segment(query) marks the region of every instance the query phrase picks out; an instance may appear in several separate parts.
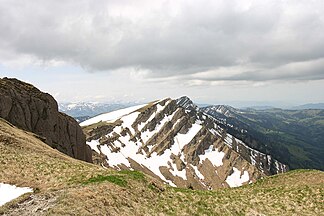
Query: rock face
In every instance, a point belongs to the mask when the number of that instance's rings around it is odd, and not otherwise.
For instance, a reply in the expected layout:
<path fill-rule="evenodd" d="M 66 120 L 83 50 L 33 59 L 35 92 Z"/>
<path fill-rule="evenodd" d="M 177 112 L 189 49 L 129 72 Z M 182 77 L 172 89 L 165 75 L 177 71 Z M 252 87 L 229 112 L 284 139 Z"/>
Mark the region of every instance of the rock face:
<path fill-rule="evenodd" d="M 89 162 L 92 162 L 91 149 L 85 144 L 85 137 L 80 126 L 78 124 L 73 118 L 59 112 L 57 103 L 51 95 L 42 92 L 33 86 L 16 79 L 2 78 L 4 79 L 0 79 L 0 117 L 7 120 L 14 125 L 24 130 L 32 132 L 40 136 L 41 139 L 50 146 L 74 158 Z"/>
<path fill-rule="evenodd" d="M 213 189 L 223 187 L 235 187 L 250 183 L 263 176 L 273 174 L 269 171 L 274 167 L 274 173 L 280 173 L 286 171 L 286 166 L 270 156 L 254 150 L 219 127 L 215 119 L 197 110 L 199 108 L 186 98 L 176 100 L 166 99 L 153 102 L 133 109 L 128 109 L 129 113 L 121 112 L 104 114 L 96 117 L 96 121 L 90 119 L 81 124 L 87 137 L 87 144 L 93 149 L 95 162 L 118 169 L 131 169 L 140 170 L 161 180 L 173 186 L 200 189 Z"/>

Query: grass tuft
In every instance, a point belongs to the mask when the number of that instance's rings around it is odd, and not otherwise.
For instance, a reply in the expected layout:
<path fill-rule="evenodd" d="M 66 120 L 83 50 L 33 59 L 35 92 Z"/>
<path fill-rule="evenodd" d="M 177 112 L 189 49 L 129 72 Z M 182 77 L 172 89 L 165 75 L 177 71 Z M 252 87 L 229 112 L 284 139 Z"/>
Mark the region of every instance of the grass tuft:
<path fill-rule="evenodd" d="M 126 187 L 127 186 L 127 182 L 122 176 L 114 175 L 110 175 L 102 176 L 104 175 L 99 175 L 95 177 L 93 177 L 82 183 L 85 185 L 95 183 L 101 183 L 107 181 L 115 184 L 122 187 Z"/>
<path fill-rule="evenodd" d="M 124 170 L 120 171 L 119 170 L 119 174 L 123 174 L 128 176 L 133 179 L 136 180 L 144 181 L 145 180 L 145 176 L 142 172 L 138 171 Z"/>

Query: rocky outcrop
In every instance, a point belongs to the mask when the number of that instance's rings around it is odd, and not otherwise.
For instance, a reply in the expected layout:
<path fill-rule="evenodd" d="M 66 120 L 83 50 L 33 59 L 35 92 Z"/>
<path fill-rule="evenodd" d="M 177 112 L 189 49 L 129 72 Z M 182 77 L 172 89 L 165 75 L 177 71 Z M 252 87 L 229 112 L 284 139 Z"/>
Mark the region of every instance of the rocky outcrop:
<path fill-rule="evenodd" d="M 92 162 L 91 149 L 86 145 L 85 136 L 81 128 L 75 120 L 71 117 L 59 112 L 57 103 L 51 95 L 42 92 L 35 87 L 31 85 L 16 79 L 2 78 L 4 79 L 0 79 L 0 117 L 7 120 L 14 125 L 24 130 L 32 132 L 40 136 L 41 139 L 50 146 L 74 158 L 89 162 Z"/>
<path fill-rule="evenodd" d="M 198 111 L 199 109 L 199 107 L 191 101 L 191 99 L 186 96 L 183 96 L 181 97 L 177 99 L 176 98 L 176 103 L 180 106 L 188 110 L 193 110 Z"/>

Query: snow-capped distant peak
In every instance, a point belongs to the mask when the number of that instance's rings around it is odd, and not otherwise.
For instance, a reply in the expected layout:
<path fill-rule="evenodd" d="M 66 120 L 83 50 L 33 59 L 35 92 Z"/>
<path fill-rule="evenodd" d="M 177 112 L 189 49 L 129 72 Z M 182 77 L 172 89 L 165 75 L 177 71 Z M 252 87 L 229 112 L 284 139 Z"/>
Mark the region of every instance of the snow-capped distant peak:
<path fill-rule="evenodd" d="M 139 105 L 126 108 L 122 109 L 107 113 L 102 114 L 92 118 L 80 123 L 80 126 L 86 126 L 97 123 L 101 121 L 114 121 L 120 118 L 125 115 L 129 114 L 147 105 L 148 104 L 141 104 L 143 105 Z"/>

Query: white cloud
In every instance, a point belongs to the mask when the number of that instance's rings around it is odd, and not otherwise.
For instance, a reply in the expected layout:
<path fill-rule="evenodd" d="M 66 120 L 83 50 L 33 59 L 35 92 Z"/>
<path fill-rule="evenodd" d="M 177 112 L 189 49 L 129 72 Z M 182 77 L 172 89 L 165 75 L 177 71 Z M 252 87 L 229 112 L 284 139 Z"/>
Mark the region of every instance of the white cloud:
<path fill-rule="evenodd" d="M 279 0 L 254 1 L 250 0 L 218 1 L 210 0 L 150 1 L 146 0 L 132 1 L 122 1 L 112 0 L 108 1 L 72 0 L 63 1 L 43 0 L 26 1 L 22 0 L 0 0 L 0 60 L 4 66 L 24 67 L 28 65 L 46 64 L 50 66 L 64 64 L 79 65 L 90 72 L 105 71 L 119 73 L 128 70 L 134 79 L 159 82 L 182 80 L 189 85 L 216 85 L 235 81 L 265 82 L 269 80 L 306 80 L 323 79 L 324 75 L 324 30 L 324 5 L 322 0 L 305 1 Z"/>

